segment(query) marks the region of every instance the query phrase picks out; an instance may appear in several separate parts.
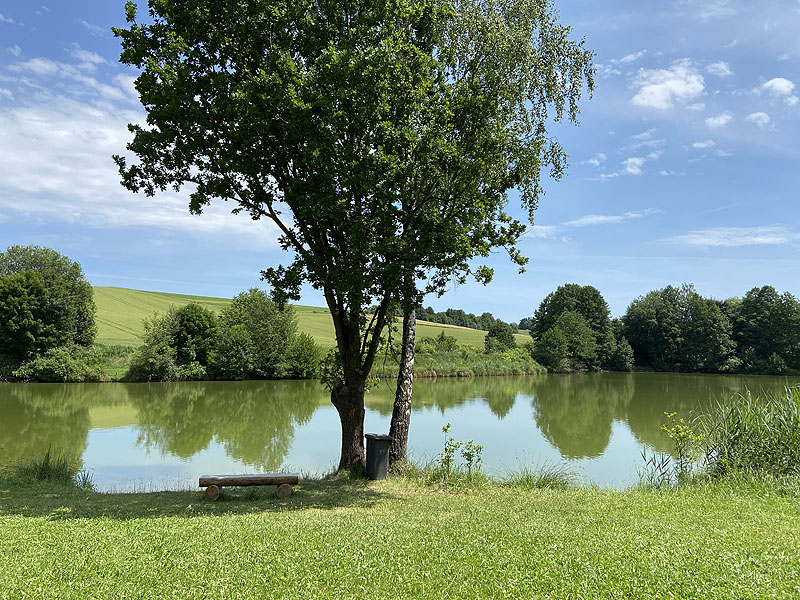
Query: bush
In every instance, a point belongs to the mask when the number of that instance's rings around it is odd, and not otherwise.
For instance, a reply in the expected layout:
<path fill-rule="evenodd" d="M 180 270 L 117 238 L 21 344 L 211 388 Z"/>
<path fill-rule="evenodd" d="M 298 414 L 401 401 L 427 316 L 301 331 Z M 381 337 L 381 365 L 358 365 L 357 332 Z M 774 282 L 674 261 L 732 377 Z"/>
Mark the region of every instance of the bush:
<path fill-rule="evenodd" d="M 81 358 L 77 356 L 74 348 L 62 347 L 49 350 L 44 355 L 24 363 L 12 373 L 15 378 L 27 381 L 72 383 L 79 382 L 95 382 L 103 380 L 103 374 L 97 366 L 88 364 Z"/>
<path fill-rule="evenodd" d="M 126 378 L 135 381 L 159 381 L 198 380 L 207 378 L 207 368 L 211 346 L 217 329 L 217 318 L 212 312 L 195 303 L 190 303 L 180 308 L 171 307 L 164 315 L 156 315 L 144 321 L 144 329 L 143 344 L 133 355 Z"/>
<path fill-rule="evenodd" d="M 322 356 L 321 350 L 310 335 L 305 333 L 301 333 L 295 337 L 290 346 L 287 358 L 289 376 L 293 378 L 304 379 L 308 379 L 316 377 L 319 373 Z"/>
<path fill-rule="evenodd" d="M 487 353 L 491 353 L 502 352 L 516 347 L 516 342 L 513 330 L 510 325 L 502 322 L 495 321 L 490 327 L 485 339 L 485 348 Z"/>

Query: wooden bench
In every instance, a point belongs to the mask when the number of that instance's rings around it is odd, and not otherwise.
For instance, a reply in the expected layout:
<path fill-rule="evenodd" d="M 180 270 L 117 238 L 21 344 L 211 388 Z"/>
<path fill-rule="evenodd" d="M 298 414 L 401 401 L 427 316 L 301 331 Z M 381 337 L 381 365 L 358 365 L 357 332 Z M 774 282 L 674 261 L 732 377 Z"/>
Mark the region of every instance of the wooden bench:
<path fill-rule="evenodd" d="M 284 498 L 290 495 L 292 491 L 292 485 L 298 484 L 299 476 L 295 473 L 270 473 L 265 474 L 219 475 L 215 476 L 207 475 L 199 477 L 199 487 L 206 487 L 204 495 L 207 500 L 214 501 L 220 496 L 220 489 L 224 486 L 244 486 L 267 485 L 277 485 L 276 491 L 277 497 Z"/>

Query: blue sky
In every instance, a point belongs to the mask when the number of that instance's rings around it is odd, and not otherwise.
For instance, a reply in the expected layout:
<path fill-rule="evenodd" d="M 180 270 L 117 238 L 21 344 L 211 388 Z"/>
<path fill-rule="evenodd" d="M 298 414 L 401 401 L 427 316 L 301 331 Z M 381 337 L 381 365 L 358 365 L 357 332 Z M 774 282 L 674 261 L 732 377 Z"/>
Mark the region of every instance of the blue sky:
<path fill-rule="evenodd" d="M 551 130 L 570 154 L 568 175 L 559 182 L 548 181 L 534 225 L 519 244 L 531 261 L 527 272 L 519 276 L 502 252 L 490 258 L 496 278 L 488 287 L 468 283 L 426 303 L 440 310 L 451 306 L 478 313 L 486 310 L 512 321 L 532 314 L 544 295 L 566 282 L 594 285 L 604 294 L 614 315 L 621 315 L 632 299 L 653 289 L 691 281 L 702 294 L 724 299 L 765 283 L 800 296 L 800 218 L 800 0 L 749 2 L 731 0 L 595 1 L 556 2 L 563 21 L 597 53 L 597 90 L 583 101 L 579 127 L 557 124 Z M 0 2 L 0 246 L 34 244 L 52 247 L 80 262 L 92 284 L 227 297 L 259 283 L 258 271 L 287 260 L 278 247 L 272 225 L 229 214 L 231 206 L 219 202 L 201 216 L 188 215 L 186 196 L 166 193 L 151 199 L 121 188 L 111 154 L 122 152 L 129 137 L 125 124 L 144 119 L 132 84 L 135 72 L 117 63 L 119 48 L 108 27 L 124 24 L 123 2 L 77 1 L 46 4 L 8 0 Z M 323 306 L 321 295 L 308 288 L 302 303 Z"/>

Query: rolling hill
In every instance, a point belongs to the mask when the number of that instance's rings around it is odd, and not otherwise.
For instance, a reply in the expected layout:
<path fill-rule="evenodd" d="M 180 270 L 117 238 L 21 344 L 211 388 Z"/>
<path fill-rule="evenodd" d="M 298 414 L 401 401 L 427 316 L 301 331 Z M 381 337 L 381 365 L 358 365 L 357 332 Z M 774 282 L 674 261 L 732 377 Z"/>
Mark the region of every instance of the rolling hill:
<path fill-rule="evenodd" d="M 97 306 L 96 320 L 98 327 L 97 342 L 106 345 L 138 346 L 141 341 L 144 319 L 152 317 L 154 313 L 163 313 L 171 306 L 181 306 L 191 302 L 195 302 L 215 312 L 219 312 L 232 300 L 222 298 L 176 294 L 111 287 L 94 287 L 94 299 Z M 335 346 L 333 325 L 327 308 L 294 305 L 300 331 L 310 334 L 321 347 L 330 348 Z M 417 338 L 438 336 L 444 330 L 446 335 L 455 337 L 459 344 L 467 344 L 482 348 L 486 332 L 468 328 L 417 321 Z M 529 336 L 520 334 L 515 337 L 521 343 L 530 340 Z"/>

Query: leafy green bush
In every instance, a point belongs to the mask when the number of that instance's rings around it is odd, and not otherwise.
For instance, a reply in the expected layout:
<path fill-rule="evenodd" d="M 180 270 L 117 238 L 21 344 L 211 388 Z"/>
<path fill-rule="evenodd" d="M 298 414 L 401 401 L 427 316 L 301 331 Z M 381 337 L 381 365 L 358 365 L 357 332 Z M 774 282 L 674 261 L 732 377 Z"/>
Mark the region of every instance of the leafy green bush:
<path fill-rule="evenodd" d="M 516 341 L 514 337 L 514 332 L 511 326 L 502 322 L 495 321 L 490 327 L 485 338 L 485 349 L 487 353 L 493 353 L 502 352 L 516 347 Z"/>
<path fill-rule="evenodd" d="M 126 378 L 135 381 L 158 381 L 199 380 L 207 378 L 207 368 L 211 345 L 217 330 L 217 320 L 215 315 L 210 311 L 195 303 L 190 303 L 180 308 L 171 307 L 164 315 L 156 315 L 144 321 L 143 345 L 137 349 L 132 358 Z"/>
<path fill-rule="evenodd" d="M 288 375 L 293 378 L 304 379 L 309 379 L 317 376 L 319 373 L 322 356 L 321 350 L 310 335 L 305 333 L 301 333 L 295 337 L 290 346 L 287 357 L 288 371 Z"/>
<path fill-rule="evenodd" d="M 78 356 L 74 348 L 68 347 L 62 347 L 49 350 L 43 355 L 24 363 L 12 373 L 14 377 L 25 381 L 72 383 L 76 382 L 95 382 L 103 380 L 103 374 L 98 366 L 89 364 Z"/>

